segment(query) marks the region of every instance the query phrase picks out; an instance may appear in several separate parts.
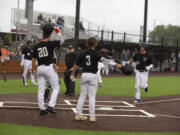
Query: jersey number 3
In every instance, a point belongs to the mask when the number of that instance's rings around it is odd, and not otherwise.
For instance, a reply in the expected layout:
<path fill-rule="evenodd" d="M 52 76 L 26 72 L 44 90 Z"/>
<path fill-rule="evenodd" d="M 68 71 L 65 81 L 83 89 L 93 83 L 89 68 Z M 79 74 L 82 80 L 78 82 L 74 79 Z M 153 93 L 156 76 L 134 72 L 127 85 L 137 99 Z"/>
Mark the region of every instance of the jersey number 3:
<path fill-rule="evenodd" d="M 87 62 L 86 60 L 86 65 L 89 66 L 91 65 L 91 59 L 90 55 L 88 55 L 86 56 Z"/>
<path fill-rule="evenodd" d="M 45 57 L 49 56 L 48 55 L 47 47 L 42 47 L 44 48 L 38 48 L 38 52 L 39 58 Z"/>

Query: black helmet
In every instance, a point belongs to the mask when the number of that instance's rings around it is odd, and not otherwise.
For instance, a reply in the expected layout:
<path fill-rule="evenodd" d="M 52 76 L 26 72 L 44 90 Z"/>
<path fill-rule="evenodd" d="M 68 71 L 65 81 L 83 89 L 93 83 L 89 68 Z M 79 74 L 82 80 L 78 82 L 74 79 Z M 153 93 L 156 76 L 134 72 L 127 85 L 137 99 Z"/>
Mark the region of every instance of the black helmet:
<path fill-rule="evenodd" d="M 53 25 L 50 23 L 48 23 L 44 25 L 43 28 L 42 28 L 44 33 L 50 35 L 53 31 Z"/>
<path fill-rule="evenodd" d="M 27 45 L 32 44 L 32 41 L 31 40 L 27 40 Z"/>
<path fill-rule="evenodd" d="M 122 71 L 125 75 L 129 75 L 133 74 L 134 70 L 134 68 L 131 64 L 127 64 L 122 67 Z"/>

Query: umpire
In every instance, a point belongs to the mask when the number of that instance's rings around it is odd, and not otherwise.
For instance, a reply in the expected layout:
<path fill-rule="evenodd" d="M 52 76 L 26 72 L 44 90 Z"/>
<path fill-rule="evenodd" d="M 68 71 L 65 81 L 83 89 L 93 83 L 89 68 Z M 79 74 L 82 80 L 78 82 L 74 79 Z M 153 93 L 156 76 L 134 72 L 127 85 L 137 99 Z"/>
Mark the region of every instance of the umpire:
<path fill-rule="evenodd" d="M 68 48 L 68 52 L 65 57 L 66 70 L 64 74 L 64 81 L 66 86 L 66 90 L 65 94 L 70 96 L 74 96 L 75 92 L 75 82 L 70 79 L 70 76 L 74 65 L 76 60 L 77 55 L 76 55 L 74 47 L 71 45 L 69 45 Z"/>

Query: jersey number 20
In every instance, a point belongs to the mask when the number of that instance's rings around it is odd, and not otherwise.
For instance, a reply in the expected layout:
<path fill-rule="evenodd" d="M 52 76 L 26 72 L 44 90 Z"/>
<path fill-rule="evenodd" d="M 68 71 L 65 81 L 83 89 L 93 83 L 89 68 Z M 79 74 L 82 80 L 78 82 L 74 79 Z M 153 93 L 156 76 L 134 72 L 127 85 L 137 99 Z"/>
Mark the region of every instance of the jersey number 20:
<path fill-rule="evenodd" d="M 44 48 L 38 48 L 39 59 L 40 58 L 45 57 L 49 56 L 48 55 L 47 47 L 42 47 Z"/>
<path fill-rule="evenodd" d="M 86 65 L 89 66 L 91 65 L 91 59 L 90 55 L 88 55 L 86 56 L 87 62 L 86 60 Z"/>

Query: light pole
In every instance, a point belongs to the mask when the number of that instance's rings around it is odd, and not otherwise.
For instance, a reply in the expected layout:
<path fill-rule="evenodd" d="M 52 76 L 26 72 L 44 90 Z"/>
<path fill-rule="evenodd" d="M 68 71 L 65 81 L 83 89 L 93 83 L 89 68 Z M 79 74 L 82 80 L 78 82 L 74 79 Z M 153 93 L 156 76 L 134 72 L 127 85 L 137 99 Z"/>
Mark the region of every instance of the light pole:
<path fill-rule="evenodd" d="M 147 23 L 148 9 L 148 0 L 145 0 L 144 14 L 144 23 L 143 27 L 144 25 L 143 34 L 143 42 L 146 43 L 147 31 Z"/>
<path fill-rule="evenodd" d="M 20 1 L 18 0 L 17 2 L 17 6 L 16 19 L 16 52 L 17 50 L 18 42 L 19 28 L 19 23 L 20 19 L 19 14 L 19 5 Z"/>
<path fill-rule="evenodd" d="M 79 26 L 80 12 L 80 0 L 76 0 L 76 11 L 75 24 L 75 44 L 76 46 L 79 39 Z"/>
<path fill-rule="evenodd" d="M 29 40 L 33 39 L 32 38 L 33 24 L 33 6 L 34 0 L 26 0 L 27 8 L 27 16 L 28 20 L 27 27 L 27 35 L 26 39 Z"/>

